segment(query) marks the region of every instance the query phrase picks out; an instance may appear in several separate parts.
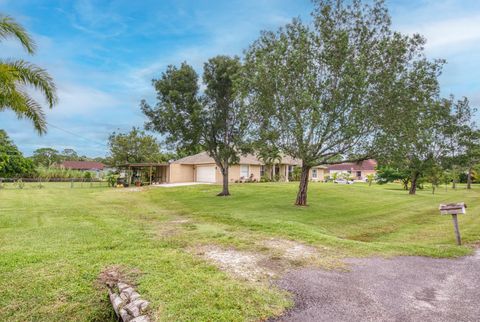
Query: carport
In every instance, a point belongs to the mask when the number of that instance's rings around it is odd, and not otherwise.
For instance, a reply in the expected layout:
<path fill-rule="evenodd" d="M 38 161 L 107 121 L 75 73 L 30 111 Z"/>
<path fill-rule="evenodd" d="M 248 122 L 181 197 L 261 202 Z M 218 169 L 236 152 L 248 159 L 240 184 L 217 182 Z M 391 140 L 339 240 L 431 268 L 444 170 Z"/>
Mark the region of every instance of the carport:
<path fill-rule="evenodd" d="M 154 184 L 168 183 L 169 173 L 169 163 L 127 163 L 118 167 L 127 171 L 127 183 L 130 184 L 134 179 L 142 181 L 143 177 L 147 179 L 148 184 Z"/>

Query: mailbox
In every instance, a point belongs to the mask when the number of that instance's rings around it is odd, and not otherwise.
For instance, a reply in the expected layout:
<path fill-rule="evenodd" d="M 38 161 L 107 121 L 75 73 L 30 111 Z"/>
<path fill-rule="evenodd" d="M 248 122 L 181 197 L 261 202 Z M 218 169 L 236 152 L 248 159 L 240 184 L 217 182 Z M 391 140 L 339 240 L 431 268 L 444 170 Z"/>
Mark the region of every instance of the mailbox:
<path fill-rule="evenodd" d="M 465 209 L 467 208 L 466 204 L 462 202 L 462 203 L 441 204 L 439 208 L 441 215 L 448 215 L 465 214 L 466 210 Z"/>
<path fill-rule="evenodd" d="M 465 214 L 467 206 L 464 202 L 459 203 L 440 204 L 439 208 L 441 215 L 451 215 L 454 227 L 456 237 L 457 245 L 461 245 L 461 238 L 459 229 L 458 224 L 457 215 L 460 214 Z"/>

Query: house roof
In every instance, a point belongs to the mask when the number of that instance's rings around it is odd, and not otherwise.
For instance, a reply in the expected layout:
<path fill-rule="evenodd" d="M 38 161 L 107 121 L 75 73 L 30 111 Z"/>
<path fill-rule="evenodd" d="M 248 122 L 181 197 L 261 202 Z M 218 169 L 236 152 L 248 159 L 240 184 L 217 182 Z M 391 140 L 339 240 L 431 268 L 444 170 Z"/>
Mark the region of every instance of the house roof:
<path fill-rule="evenodd" d="M 370 170 L 374 170 L 377 165 L 377 164 L 376 160 L 370 159 L 369 160 L 365 160 L 357 163 L 356 162 L 348 163 L 341 163 L 337 164 L 329 165 L 327 169 L 330 171 L 332 170 L 341 171 L 346 171 L 350 170 L 353 171 Z"/>
<path fill-rule="evenodd" d="M 140 163 L 127 163 L 118 165 L 118 167 L 122 168 L 135 167 L 139 168 L 144 167 L 150 167 L 167 166 L 170 164 L 167 162 L 144 162 Z"/>
<path fill-rule="evenodd" d="M 171 163 L 180 164 L 210 164 L 215 163 L 214 159 L 208 156 L 207 152 L 203 152 L 182 158 Z M 239 164 L 261 165 L 265 164 L 258 158 L 252 154 L 245 155 L 240 155 L 240 159 Z M 281 164 L 296 165 L 301 165 L 301 161 L 285 155 L 282 159 Z"/>
<path fill-rule="evenodd" d="M 180 164 L 210 164 L 215 163 L 214 159 L 210 157 L 207 153 L 208 152 L 203 152 L 190 156 L 189 156 L 179 159 L 171 163 Z M 249 154 L 245 156 L 241 155 L 240 158 L 240 164 L 245 164 L 258 165 L 262 164 L 254 155 L 250 154 Z"/>
<path fill-rule="evenodd" d="M 290 156 L 285 155 L 285 156 L 282 157 L 281 160 L 280 164 L 295 165 L 300 166 L 302 165 L 302 161 L 298 159 L 293 158 Z"/>
<path fill-rule="evenodd" d="M 89 161 L 65 161 L 60 165 L 63 167 L 67 169 L 82 170 L 103 170 L 104 168 L 104 164 L 99 162 Z"/>

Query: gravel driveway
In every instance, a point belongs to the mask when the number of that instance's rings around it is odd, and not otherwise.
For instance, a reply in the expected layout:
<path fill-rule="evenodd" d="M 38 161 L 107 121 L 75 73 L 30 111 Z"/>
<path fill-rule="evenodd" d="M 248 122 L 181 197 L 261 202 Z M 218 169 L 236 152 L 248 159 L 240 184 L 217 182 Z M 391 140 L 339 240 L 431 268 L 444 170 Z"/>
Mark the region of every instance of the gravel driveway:
<path fill-rule="evenodd" d="M 480 249 L 474 255 L 457 259 L 436 259 L 420 257 L 398 257 L 391 259 L 370 258 L 349 260 L 350 268 L 349 272 L 328 271 L 316 269 L 303 269 L 290 272 L 279 281 L 278 285 L 295 295 L 295 307 L 276 321 L 480 321 Z"/>

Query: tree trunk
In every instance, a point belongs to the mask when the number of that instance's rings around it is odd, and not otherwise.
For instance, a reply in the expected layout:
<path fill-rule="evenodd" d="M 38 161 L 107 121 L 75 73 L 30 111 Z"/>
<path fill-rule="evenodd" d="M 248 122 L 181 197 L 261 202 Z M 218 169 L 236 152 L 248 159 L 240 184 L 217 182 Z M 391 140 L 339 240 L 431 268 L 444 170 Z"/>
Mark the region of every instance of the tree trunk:
<path fill-rule="evenodd" d="M 221 171 L 223 179 L 223 187 L 222 192 L 217 195 L 218 196 L 228 196 L 230 195 L 229 191 L 229 187 L 228 182 L 229 184 L 228 177 L 228 166 L 221 168 Z"/>
<path fill-rule="evenodd" d="M 307 193 L 308 185 L 309 173 L 310 167 L 306 166 L 307 165 L 302 165 L 302 169 L 299 187 L 299 190 L 297 194 L 297 198 L 295 204 L 295 205 L 300 206 L 306 206 L 307 204 Z"/>
<path fill-rule="evenodd" d="M 416 172 L 412 174 L 411 182 L 411 186 L 409 192 L 410 195 L 415 195 L 416 193 L 417 186 L 418 172 L 417 174 Z"/>
<path fill-rule="evenodd" d="M 452 188 L 455 189 L 456 189 L 456 182 L 454 178 L 452 181 Z"/>
<path fill-rule="evenodd" d="M 473 172 L 471 165 L 468 170 L 467 179 L 467 189 L 471 189 L 472 177 L 472 170 Z"/>

